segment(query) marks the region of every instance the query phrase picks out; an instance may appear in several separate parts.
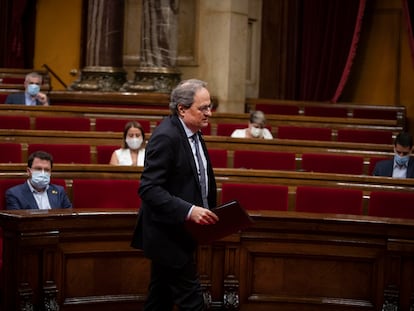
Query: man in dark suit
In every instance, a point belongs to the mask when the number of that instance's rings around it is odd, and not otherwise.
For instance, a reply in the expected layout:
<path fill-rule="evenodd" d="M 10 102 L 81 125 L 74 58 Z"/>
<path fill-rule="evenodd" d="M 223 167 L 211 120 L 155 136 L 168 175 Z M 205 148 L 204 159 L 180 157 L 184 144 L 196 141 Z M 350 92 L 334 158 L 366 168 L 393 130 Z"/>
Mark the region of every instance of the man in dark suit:
<path fill-rule="evenodd" d="M 394 145 L 394 150 L 395 154 L 393 159 L 379 161 L 376 165 L 373 172 L 373 176 L 380 176 L 400 178 L 414 178 L 414 160 L 411 156 L 413 145 L 412 137 L 409 133 L 403 132 L 398 134 L 395 140 Z"/>
<path fill-rule="evenodd" d="M 158 310 L 163 311 L 172 310 L 175 304 L 181 310 L 195 311 L 203 310 L 204 302 L 195 262 L 194 255 L 197 244 L 186 229 L 185 222 L 193 222 L 200 225 L 216 224 L 218 217 L 208 209 L 216 206 L 216 184 L 210 160 L 200 130 L 208 125 L 208 119 L 211 115 L 211 101 L 205 82 L 194 79 L 183 81 L 172 91 L 170 106 L 172 114 L 164 119 L 154 131 L 147 145 L 144 168 L 141 178 L 139 193 L 142 201 L 132 242 L 133 247 L 143 249 L 145 256 L 151 259 L 151 279 L 148 296 L 144 310 Z M 201 155 L 201 164 L 197 158 L 198 150 Z"/>
<path fill-rule="evenodd" d="M 40 91 L 40 87 L 44 78 L 40 74 L 33 72 L 26 75 L 24 84 L 25 88 L 25 92 L 13 93 L 8 95 L 6 99 L 5 104 L 14 104 L 32 106 L 40 105 L 47 106 L 49 105 L 49 100 L 46 94 Z"/>
<path fill-rule="evenodd" d="M 50 177 L 53 164 L 53 159 L 51 155 L 43 151 L 36 151 L 29 156 L 28 161 L 28 166 L 27 170 L 29 177 L 25 183 L 13 187 L 7 190 L 5 194 L 6 200 L 6 210 L 32 209 L 42 209 L 67 208 L 71 208 L 72 205 L 63 187 L 62 186 L 50 184 Z"/>

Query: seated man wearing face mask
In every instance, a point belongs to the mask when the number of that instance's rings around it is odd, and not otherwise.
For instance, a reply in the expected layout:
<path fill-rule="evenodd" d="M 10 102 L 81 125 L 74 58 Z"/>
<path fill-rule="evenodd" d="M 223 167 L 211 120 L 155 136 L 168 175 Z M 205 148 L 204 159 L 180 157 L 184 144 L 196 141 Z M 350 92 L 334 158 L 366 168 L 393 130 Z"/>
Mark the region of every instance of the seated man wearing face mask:
<path fill-rule="evenodd" d="M 38 105 L 49 106 L 49 100 L 46 94 L 40 92 L 40 88 L 43 79 L 41 75 L 35 72 L 33 72 L 26 75 L 24 84 L 25 88 L 25 92 L 9 94 L 6 99 L 5 104 L 14 104 L 30 106 L 34 106 Z"/>
<path fill-rule="evenodd" d="M 264 113 L 261 111 L 252 111 L 250 114 L 250 118 L 248 128 L 244 129 L 236 129 L 231 135 L 231 137 L 236 138 L 255 138 L 268 139 L 272 139 L 273 137 L 269 130 L 265 126 L 266 121 Z"/>
<path fill-rule="evenodd" d="M 6 209 L 9 210 L 32 209 L 38 209 L 45 210 L 59 208 L 71 208 L 72 205 L 63 187 L 58 185 L 50 184 L 50 179 L 53 162 L 53 158 L 50 154 L 43 151 L 37 151 L 29 155 L 27 171 L 29 178 L 22 184 L 12 187 L 6 191 L 5 195 L 6 199 Z"/>
<path fill-rule="evenodd" d="M 145 149 L 144 145 L 145 135 L 143 127 L 139 123 L 135 121 L 129 121 L 125 126 L 123 134 L 122 148 L 115 150 L 112 154 L 109 164 L 114 165 L 144 166 Z"/>
<path fill-rule="evenodd" d="M 410 156 L 412 151 L 413 145 L 412 136 L 408 133 L 403 132 L 397 135 L 394 144 L 394 150 L 395 154 L 393 159 L 379 161 L 376 165 L 373 172 L 373 176 L 379 176 L 399 178 L 414 178 L 414 159 Z"/>

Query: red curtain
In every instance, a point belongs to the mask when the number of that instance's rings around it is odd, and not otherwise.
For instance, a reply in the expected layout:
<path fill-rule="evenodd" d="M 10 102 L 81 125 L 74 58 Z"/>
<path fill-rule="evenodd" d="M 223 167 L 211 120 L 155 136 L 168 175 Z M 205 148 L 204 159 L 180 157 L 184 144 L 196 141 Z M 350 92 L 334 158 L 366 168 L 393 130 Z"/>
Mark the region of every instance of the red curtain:
<path fill-rule="evenodd" d="M 300 83 L 299 100 L 316 101 L 327 101 L 336 102 L 341 93 L 349 74 L 357 46 L 363 13 L 365 8 L 365 0 L 303 0 L 302 34 L 300 40 L 301 44 L 300 73 Z"/>
<path fill-rule="evenodd" d="M 407 0 L 402 0 L 403 11 L 407 27 L 407 30 L 409 38 L 409 43 L 411 51 L 411 55 L 413 64 L 414 67 L 414 37 L 413 33 L 414 21 L 414 4 L 412 0 L 411 1 Z"/>
<path fill-rule="evenodd" d="M 36 0 L 1 0 L 0 3 L 2 35 L 0 37 L 0 42 L 2 49 L 0 56 L 0 66 L 8 68 L 33 68 L 34 44 L 35 27 L 36 5 Z"/>

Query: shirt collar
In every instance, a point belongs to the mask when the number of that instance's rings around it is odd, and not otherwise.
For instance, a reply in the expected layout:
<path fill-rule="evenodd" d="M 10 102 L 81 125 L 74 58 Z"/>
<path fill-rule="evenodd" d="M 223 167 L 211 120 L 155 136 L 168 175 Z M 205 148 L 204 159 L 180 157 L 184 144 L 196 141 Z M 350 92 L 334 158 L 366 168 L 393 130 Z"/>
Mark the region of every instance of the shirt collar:
<path fill-rule="evenodd" d="M 178 118 L 183 126 L 184 129 L 187 136 L 187 138 L 191 138 L 195 133 L 194 133 L 187 127 L 182 119 L 183 118 L 178 117 Z"/>

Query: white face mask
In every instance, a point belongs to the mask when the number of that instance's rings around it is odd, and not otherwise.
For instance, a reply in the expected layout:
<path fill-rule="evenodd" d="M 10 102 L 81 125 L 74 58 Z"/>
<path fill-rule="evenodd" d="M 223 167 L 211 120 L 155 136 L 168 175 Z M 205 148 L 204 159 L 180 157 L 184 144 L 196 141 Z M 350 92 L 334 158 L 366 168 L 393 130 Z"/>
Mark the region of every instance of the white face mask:
<path fill-rule="evenodd" d="M 31 182 L 34 187 L 38 189 L 43 189 L 47 187 L 47 186 L 50 182 L 50 173 L 42 171 L 32 171 Z"/>
<path fill-rule="evenodd" d="M 263 129 L 254 127 L 251 127 L 250 131 L 252 136 L 256 138 L 261 137 L 263 134 Z"/>
<path fill-rule="evenodd" d="M 133 150 L 136 150 L 140 148 L 143 142 L 143 140 L 142 136 L 137 138 L 136 137 L 130 138 L 126 138 L 126 142 L 129 148 Z"/>

